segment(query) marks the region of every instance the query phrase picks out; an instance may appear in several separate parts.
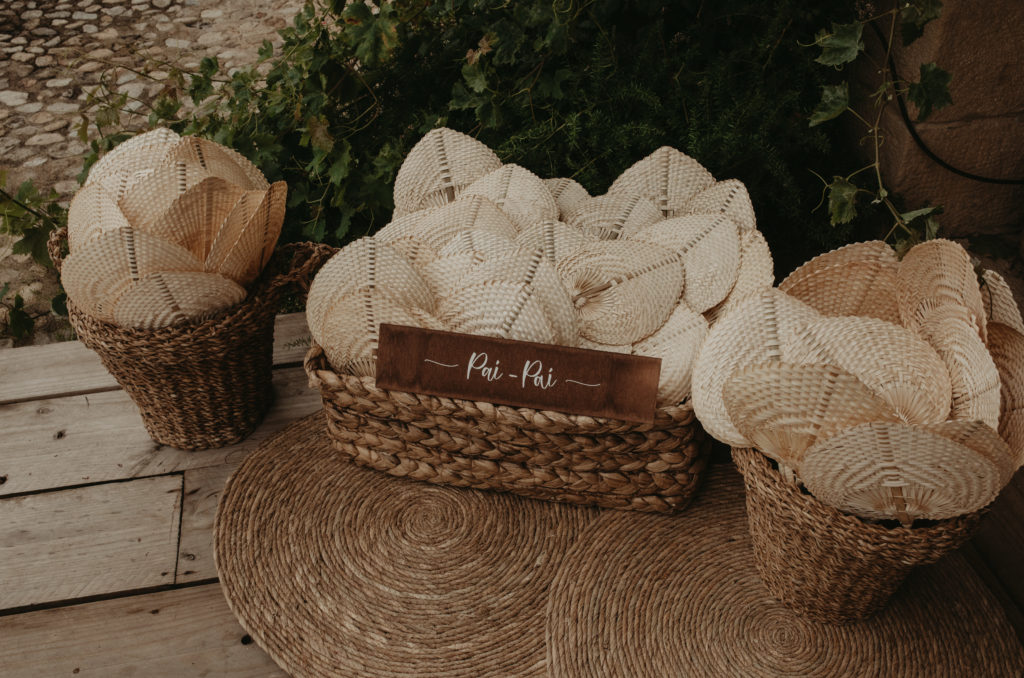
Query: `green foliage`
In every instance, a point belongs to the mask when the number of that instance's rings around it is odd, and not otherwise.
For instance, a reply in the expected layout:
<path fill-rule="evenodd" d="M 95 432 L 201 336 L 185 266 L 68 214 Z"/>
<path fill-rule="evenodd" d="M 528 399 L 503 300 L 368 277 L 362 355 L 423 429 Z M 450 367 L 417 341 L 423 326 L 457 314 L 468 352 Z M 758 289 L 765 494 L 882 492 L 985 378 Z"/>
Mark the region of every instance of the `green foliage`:
<path fill-rule="evenodd" d="M 934 62 L 920 65 L 920 80 L 909 84 L 908 97 L 919 109 L 918 121 L 922 121 L 929 117 L 932 111 L 953 103 L 948 88 L 951 81 L 951 74 L 939 67 Z"/>
<path fill-rule="evenodd" d="M 282 33 L 284 44 L 276 51 L 266 42 L 259 50 L 261 64 L 229 74 L 210 58 L 195 73 L 170 69 L 164 93 L 149 110 L 149 123 L 203 136 L 238 149 L 264 170 L 270 180 L 287 180 L 290 194 L 284 240 L 315 239 L 339 244 L 377 229 L 391 218 L 393 180 L 406 153 L 423 134 L 441 124 L 471 134 L 493 147 L 503 161 L 518 163 L 543 176 L 572 176 L 593 193 L 603 193 L 619 173 L 663 144 L 691 154 L 720 178 L 737 177 L 748 186 L 764 233 L 795 263 L 843 240 L 845 232 L 805 227 L 815 197 L 814 181 L 803 168 L 832 162 L 829 135 L 800 125 L 815 104 L 814 94 L 828 79 L 801 48 L 825 21 L 852 19 L 833 8 L 792 0 L 653 3 L 648 0 L 527 0 L 510 4 L 488 0 L 395 0 L 372 10 L 363 2 L 309 1 Z M 96 110 L 82 126 L 94 139 L 87 165 L 119 140 L 120 131 L 103 112 L 125 105 L 114 82 L 89 96 Z M 860 36 L 847 22 L 818 39 L 835 61 L 860 52 Z"/>
<path fill-rule="evenodd" d="M 951 74 L 932 63 L 920 65 L 920 80 L 913 82 L 897 80 L 889 68 L 894 33 L 899 27 L 906 45 L 920 36 L 926 24 L 941 14 L 941 3 L 937 0 L 911 0 L 877 16 L 864 17 L 849 24 L 832 24 L 830 31 L 819 31 L 813 44 L 822 50 L 815 62 L 838 68 L 841 75 L 838 83 L 823 86 L 820 100 L 809 119 L 809 126 L 814 127 L 848 113 L 863 124 L 873 152 L 873 162 L 846 175 L 835 175 L 831 182 L 822 179 L 828 199 L 830 221 L 833 226 L 847 225 L 859 216 L 857 197 L 862 194 L 871 196 L 870 206 L 884 208 L 892 222 L 885 240 L 893 239 L 898 250 L 903 250 L 921 240 L 936 237 L 938 230 L 937 216 L 942 208 L 930 206 L 907 211 L 902 210 L 884 184 L 878 150 L 884 142 L 881 126 L 883 112 L 896 96 L 906 95 L 919 109 L 919 121 L 925 119 L 935 110 L 952 103 L 948 90 Z M 879 79 L 872 97 L 874 111 L 863 115 L 850 106 L 849 86 L 850 74 L 841 67 L 857 61 L 864 48 L 861 38 L 864 28 L 871 24 L 882 27 L 884 53 L 875 63 Z M 868 182 L 869 188 L 857 181 L 862 172 L 872 177 Z"/>
<path fill-rule="evenodd" d="M 12 193 L 6 189 L 6 173 L 0 172 L 0 233 L 15 237 L 12 249 L 14 254 L 30 254 L 35 261 L 44 266 L 53 267 L 47 252 L 47 241 L 52 231 L 66 223 L 66 210 L 56 202 L 58 195 L 52 188 L 48 194 L 43 194 L 37 189 L 32 181 L 25 181 Z"/>

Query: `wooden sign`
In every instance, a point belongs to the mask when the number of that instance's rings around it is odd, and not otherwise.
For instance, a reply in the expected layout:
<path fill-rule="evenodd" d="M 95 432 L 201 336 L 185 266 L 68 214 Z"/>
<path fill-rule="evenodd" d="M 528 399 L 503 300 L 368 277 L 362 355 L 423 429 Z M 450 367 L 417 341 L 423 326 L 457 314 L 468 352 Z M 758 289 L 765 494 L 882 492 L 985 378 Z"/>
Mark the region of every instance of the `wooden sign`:
<path fill-rule="evenodd" d="M 379 388 L 617 419 L 633 422 L 653 422 L 661 359 L 403 326 L 382 324 L 379 333 L 376 383 Z"/>

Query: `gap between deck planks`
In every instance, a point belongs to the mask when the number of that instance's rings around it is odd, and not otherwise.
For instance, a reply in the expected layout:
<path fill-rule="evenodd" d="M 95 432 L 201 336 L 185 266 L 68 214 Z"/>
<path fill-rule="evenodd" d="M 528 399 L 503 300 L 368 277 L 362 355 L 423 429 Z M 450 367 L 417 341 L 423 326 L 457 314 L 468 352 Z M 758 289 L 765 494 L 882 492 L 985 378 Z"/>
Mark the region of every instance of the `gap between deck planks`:
<path fill-rule="evenodd" d="M 0 504 L 0 577 L 0 610 L 170 584 L 174 582 L 181 512 L 182 478 L 171 475 L 5 499 Z"/>
<path fill-rule="evenodd" d="M 27 613 L 0 618 L 0 673 L 7 678 L 38 678 L 42 676 L 74 676 L 78 678 L 118 678 L 132 676 L 215 676 L 219 678 L 283 678 L 287 677 L 256 644 L 251 642 L 228 608 L 218 583 Z"/>
<path fill-rule="evenodd" d="M 117 389 L 117 383 L 104 367 L 95 353 L 77 341 L 0 350 L 0 404 Z M 301 363 L 309 345 L 309 336 L 303 312 L 277 316 L 275 323 L 274 365 Z"/>

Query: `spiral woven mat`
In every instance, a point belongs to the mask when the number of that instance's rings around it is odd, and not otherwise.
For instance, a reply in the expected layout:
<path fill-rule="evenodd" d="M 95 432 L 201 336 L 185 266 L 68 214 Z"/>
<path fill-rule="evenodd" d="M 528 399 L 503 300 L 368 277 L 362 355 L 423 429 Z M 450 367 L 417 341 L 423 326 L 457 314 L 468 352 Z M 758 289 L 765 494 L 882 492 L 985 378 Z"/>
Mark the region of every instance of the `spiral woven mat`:
<path fill-rule="evenodd" d="M 319 414 L 300 420 L 253 452 L 230 479 L 221 500 L 215 528 L 217 566 L 228 602 L 244 627 L 283 669 L 296 676 L 542 676 L 1015 675 L 1024 670 L 1024 652 L 998 605 L 957 554 L 914 574 L 885 611 L 869 622 L 842 627 L 824 626 L 799 618 L 768 596 L 756 573 L 748 535 L 741 478 L 728 466 L 715 467 L 703 492 L 685 513 L 672 517 L 590 509 L 404 481 L 351 465 L 332 451 Z"/>

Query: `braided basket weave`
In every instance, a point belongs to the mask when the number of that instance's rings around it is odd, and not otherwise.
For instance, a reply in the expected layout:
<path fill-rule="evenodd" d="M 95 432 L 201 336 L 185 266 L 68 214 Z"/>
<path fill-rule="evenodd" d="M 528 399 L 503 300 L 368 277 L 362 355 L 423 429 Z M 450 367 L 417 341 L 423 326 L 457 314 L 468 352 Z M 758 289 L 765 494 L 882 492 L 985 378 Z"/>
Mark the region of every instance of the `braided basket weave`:
<path fill-rule="evenodd" d="M 786 606 L 814 620 L 835 624 L 843 624 L 867 618 L 882 609 L 910 572 L 917 566 L 934 562 L 963 544 L 973 534 L 985 510 L 917 527 L 890 527 L 869 523 L 841 512 L 804 493 L 796 485 L 786 481 L 763 454 L 751 448 L 733 448 L 732 455 L 745 480 L 747 513 L 757 569 L 768 591 Z"/>
<path fill-rule="evenodd" d="M 327 428 L 336 450 L 358 463 L 387 473 L 433 483 L 510 492 L 539 499 L 612 508 L 667 513 L 682 510 L 694 496 L 708 461 L 711 441 L 702 430 L 690 405 L 658 408 L 653 424 L 634 424 L 621 421 L 378 389 L 373 378 L 337 374 L 329 365 L 322 349 L 314 343 L 304 362 L 311 386 L 320 390 L 327 418 Z"/>
<path fill-rule="evenodd" d="M 231 444 L 247 437 L 263 419 L 273 399 L 271 379 L 274 319 L 285 291 L 291 285 L 305 291 L 314 272 L 336 251 L 328 246 L 302 243 L 280 247 L 244 301 L 209 318 L 150 330 L 123 327 L 88 316 L 68 301 L 69 320 L 80 341 L 98 354 L 102 362 L 139 408 L 146 429 L 153 441 L 185 450 L 207 449 Z M 50 238 L 49 253 L 59 271 L 63 261 L 62 251 L 67 237 L 66 229 L 57 230 Z"/>

